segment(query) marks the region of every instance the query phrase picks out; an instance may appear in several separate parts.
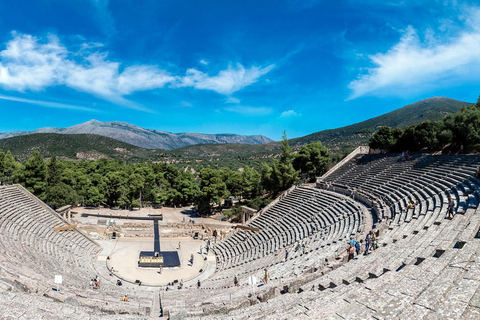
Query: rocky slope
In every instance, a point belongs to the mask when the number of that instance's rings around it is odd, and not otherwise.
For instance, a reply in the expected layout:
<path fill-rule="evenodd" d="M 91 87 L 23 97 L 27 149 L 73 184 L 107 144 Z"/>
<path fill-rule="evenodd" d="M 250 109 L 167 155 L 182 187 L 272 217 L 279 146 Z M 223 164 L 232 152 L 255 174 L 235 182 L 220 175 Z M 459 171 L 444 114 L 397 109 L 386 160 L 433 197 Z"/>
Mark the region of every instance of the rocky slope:
<path fill-rule="evenodd" d="M 200 144 L 226 144 L 230 143 L 254 145 L 269 143 L 273 141 L 267 137 L 260 135 L 254 135 L 248 136 L 233 134 L 213 134 L 191 133 L 173 133 L 142 128 L 128 123 L 115 121 L 113 122 L 102 122 L 95 120 L 90 121 L 67 128 L 41 128 L 31 132 L 21 131 L 2 133 L 0 135 L 0 139 L 30 134 L 41 133 L 74 134 L 94 134 L 114 139 L 146 149 L 162 149 L 167 150 Z"/>

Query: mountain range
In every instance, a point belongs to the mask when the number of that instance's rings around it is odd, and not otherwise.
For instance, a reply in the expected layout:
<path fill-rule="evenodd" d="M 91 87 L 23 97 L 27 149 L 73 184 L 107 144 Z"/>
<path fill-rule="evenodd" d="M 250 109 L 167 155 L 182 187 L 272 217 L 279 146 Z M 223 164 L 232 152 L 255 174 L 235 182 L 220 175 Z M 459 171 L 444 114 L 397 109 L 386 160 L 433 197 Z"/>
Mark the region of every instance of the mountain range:
<path fill-rule="evenodd" d="M 297 150 L 306 144 L 317 141 L 321 141 L 329 150 L 333 154 L 345 154 L 358 146 L 368 144 L 370 137 L 382 126 L 398 127 L 403 128 L 426 120 L 435 121 L 442 120 L 447 114 L 459 112 L 463 106 L 469 106 L 473 104 L 444 97 L 434 97 L 425 99 L 362 122 L 339 128 L 320 131 L 298 138 L 290 139 L 289 142 L 293 149 Z M 243 145 L 196 145 L 188 146 L 180 149 L 172 150 L 177 154 L 195 157 L 202 156 L 242 156 L 255 154 L 261 156 L 269 156 L 279 152 L 281 146 L 280 142 L 274 142 L 262 145 L 253 145 L 249 146 Z"/>
<path fill-rule="evenodd" d="M 65 128 L 56 128 L 48 127 L 42 128 L 32 131 L 19 131 L 4 133 L 0 133 L 0 139 L 8 138 L 32 134 L 45 133 L 70 134 L 93 134 L 118 140 L 136 146 L 147 149 L 160 149 L 169 150 L 197 144 L 227 144 L 232 143 L 252 145 L 263 144 L 274 141 L 270 138 L 260 135 L 254 135 L 248 136 L 228 133 L 224 134 L 183 133 L 174 133 L 143 128 L 138 126 L 123 122 L 116 121 L 108 122 L 102 122 L 95 120 L 90 121 L 69 127 Z"/>
<path fill-rule="evenodd" d="M 155 160 L 162 158 L 224 158 L 247 159 L 276 157 L 281 149 L 281 144 L 263 136 L 246 136 L 231 134 L 172 133 L 146 129 L 123 122 L 103 122 L 93 120 L 67 128 L 43 128 L 30 132 L 14 132 L 0 134 L 0 151 L 11 150 L 17 158 L 24 159 L 34 150 L 39 150 L 46 156 L 56 155 L 68 159 L 92 159 L 105 157 L 132 161 Z M 473 104 L 444 97 L 434 97 L 413 103 L 380 116 L 341 128 L 319 131 L 309 135 L 289 140 L 294 151 L 311 142 L 320 141 L 335 155 L 343 155 L 359 145 L 365 145 L 376 130 L 382 126 L 399 127 L 403 128 L 427 120 L 435 121 L 443 119 L 446 114 L 458 112 L 463 106 L 469 106 Z"/>

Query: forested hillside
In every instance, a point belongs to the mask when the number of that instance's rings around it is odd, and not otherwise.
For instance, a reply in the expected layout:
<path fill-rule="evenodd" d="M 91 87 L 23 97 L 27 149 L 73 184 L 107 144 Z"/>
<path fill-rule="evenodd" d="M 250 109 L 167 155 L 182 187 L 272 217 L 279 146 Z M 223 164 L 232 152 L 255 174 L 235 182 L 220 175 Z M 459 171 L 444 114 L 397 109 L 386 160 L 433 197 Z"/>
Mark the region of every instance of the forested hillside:
<path fill-rule="evenodd" d="M 130 208 L 153 204 L 164 205 L 184 205 L 195 203 L 200 212 L 209 213 L 231 196 L 244 200 L 247 204 L 258 208 L 264 206 L 273 197 L 302 179 L 311 180 L 326 171 L 329 161 L 328 150 L 319 143 L 313 143 L 304 147 L 296 156 L 292 153 L 285 136 L 282 146 L 282 154 L 279 160 L 273 160 L 270 164 L 262 163 L 260 170 L 247 166 L 241 170 L 204 168 L 194 173 L 180 169 L 165 163 L 127 163 L 123 161 L 105 159 L 77 161 L 60 161 L 54 156 L 46 162 L 39 151 L 35 150 L 24 163 L 16 161 L 11 152 L 0 152 L 0 183 L 5 184 L 20 183 L 37 196 L 55 208 L 68 204 L 80 204 L 88 206 L 103 206 Z"/>

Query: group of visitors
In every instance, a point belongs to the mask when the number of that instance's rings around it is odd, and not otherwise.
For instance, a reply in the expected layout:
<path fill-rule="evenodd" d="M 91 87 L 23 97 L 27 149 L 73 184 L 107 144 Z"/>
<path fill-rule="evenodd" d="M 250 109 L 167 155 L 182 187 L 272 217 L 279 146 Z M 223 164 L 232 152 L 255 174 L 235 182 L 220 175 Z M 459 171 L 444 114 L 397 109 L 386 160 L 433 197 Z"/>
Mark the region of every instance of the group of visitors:
<path fill-rule="evenodd" d="M 96 276 L 90 280 L 89 286 L 93 288 L 94 289 L 98 289 L 100 286 L 100 280 L 98 275 Z"/>
<path fill-rule="evenodd" d="M 305 244 L 303 244 L 300 242 L 296 244 L 294 251 L 297 252 L 305 253 L 305 248 L 306 250 Z M 285 261 L 287 261 L 289 256 L 289 252 L 287 247 L 285 250 Z"/>
<path fill-rule="evenodd" d="M 372 230 L 365 236 L 365 244 L 363 239 L 355 240 L 352 236 L 348 244 L 349 246 L 347 250 L 348 256 L 348 261 L 354 259 L 355 255 L 358 256 L 361 254 L 366 255 L 370 254 L 370 252 L 376 250 L 378 247 L 378 243 L 376 233 Z"/>
<path fill-rule="evenodd" d="M 407 206 L 407 210 L 413 210 L 419 203 L 419 201 L 417 200 L 414 202 L 412 202 L 410 201 Z"/>
<path fill-rule="evenodd" d="M 402 153 L 402 160 L 408 160 L 410 159 L 410 155 L 408 150 L 404 151 Z"/>

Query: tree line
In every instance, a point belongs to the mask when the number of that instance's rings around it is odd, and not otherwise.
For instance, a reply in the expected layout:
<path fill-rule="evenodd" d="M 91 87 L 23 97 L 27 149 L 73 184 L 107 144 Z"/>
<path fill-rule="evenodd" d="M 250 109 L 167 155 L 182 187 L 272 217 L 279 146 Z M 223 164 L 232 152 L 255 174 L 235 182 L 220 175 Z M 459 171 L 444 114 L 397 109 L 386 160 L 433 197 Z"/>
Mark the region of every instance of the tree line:
<path fill-rule="evenodd" d="M 293 154 L 284 134 L 281 158 L 272 160 L 271 164 L 263 163 L 260 171 L 246 165 L 242 170 L 204 168 L 195 173 L 177 168 L 165 163 L 125 163 L 121 161 L 104 159 L 87 161 L 72 161 L 58 160 L 55 156 L 46 161 L 38 151 L 34 151 L 32 155 L 23 163 L 16 161 L 11 152 L 0 152 L 0 183 L 5 184 L 20 183 L 31 192 L 54 208 L 69 204 L 96 207 L 101 205 L 110 207 L 129 208 L 153 205 L 181 206 L 195 204 L 200 212 L 208 213 L 221 204 L 223 200 L 233 197 L 261 205 L 260 199 L 275 197 L 278 193 L 288 188 L 302 179 L 312 181 L 327 170 L 329 162 L 328 150 L 319 142 L 312 143 L 303 147 L 297 154 Z"/>
<path fill-rule="evenodd" d="M 414 151 L 439 150 L 443 149 L 454 152 L 462 150 L 468 152 L 478 150 L 480 145 L 480 97 L 476 104 L 469 107 L 464 106 L 458 113 L 450 114 L 446 115 L 444 119 L 440 121 L 424 121 L 418 124 L 409 126 L 404 129 L 399 128 L 381 127 L 372 137 L 369 144 L 371 148 L 380 149 L 391 152 L 399 152 L 407 150 Z"/>

